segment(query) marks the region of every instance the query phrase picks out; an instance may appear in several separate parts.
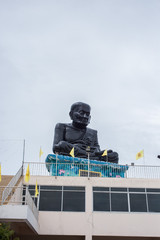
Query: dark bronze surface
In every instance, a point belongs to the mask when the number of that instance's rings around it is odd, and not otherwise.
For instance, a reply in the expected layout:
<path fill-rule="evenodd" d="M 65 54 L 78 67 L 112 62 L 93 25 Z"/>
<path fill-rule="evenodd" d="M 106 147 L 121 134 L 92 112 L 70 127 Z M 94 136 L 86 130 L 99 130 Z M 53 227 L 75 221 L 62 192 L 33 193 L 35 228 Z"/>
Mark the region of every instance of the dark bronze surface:
<path fill-rule="evenodd" d="M 91 107 L 87 104 L 80 102 L 79 102 L 72 104 L 71 109 L 69 114 L 72 121 L 72 123 L 58 123 L 55 128 L 54 140 L 53 145 L 53 152 L 62 155 L 70 155 L 70 151 L 74 146 L 74 151 L 75 157 L 86 158 L 88 158 L 88 153 L 90 158 L 90 159 L 94 159 L 102 161 L 106 161 L 116 163 L 118 163 L 118 155 L 117 153 L 110 150 L 107 151 L 107 156 L 102 156 L 104 149 L 102 152 L 100 149 L 97 136 L 97 131 L 89 128 L 87 127 L 90 122 L 91 117 L 90 115 Z M 90 149 L 89 151 L 87 150 Z"/>

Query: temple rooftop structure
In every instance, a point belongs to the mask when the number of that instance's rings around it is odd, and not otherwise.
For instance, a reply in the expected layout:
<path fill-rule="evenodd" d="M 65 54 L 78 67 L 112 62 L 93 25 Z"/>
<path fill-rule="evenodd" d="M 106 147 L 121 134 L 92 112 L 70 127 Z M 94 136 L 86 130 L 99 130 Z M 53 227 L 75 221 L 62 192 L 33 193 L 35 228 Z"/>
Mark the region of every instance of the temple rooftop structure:
<path fill-rule="evenodd" d="M 1 203 L 0 210 L 0 222 L 9 222 L 17 237 L 21 240 L 31 239 L 36 240 L 42 239 L 65 240 L 76 240 L 80 239 L 91 240 L 120 240 L 124 239 L 129 240 L 143 240 L 160 239 L 160 230 L 159 226 L 160 218 L 160 166 L 130 165 L 121 165 L 109 163 L 93 162 L 86 159 L 81 162 L 75 158 L 51 154 L 47 156 L 45 163 L 39 162 L 24 162 L 22 166 L 15 176 L 8 176 L 2 175 L 2 180 L 0 184 L 0 199 Z M 26 174 L 29 165 L 29 181 L 26 182 Z M 36 182 L 39 195 L 35 196 Z"/>

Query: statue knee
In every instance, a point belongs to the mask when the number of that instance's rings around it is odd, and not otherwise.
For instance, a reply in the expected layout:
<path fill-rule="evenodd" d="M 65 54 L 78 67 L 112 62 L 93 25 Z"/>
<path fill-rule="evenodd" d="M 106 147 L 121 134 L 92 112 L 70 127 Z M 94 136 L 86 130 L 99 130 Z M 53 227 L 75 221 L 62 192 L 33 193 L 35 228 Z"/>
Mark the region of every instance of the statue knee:
<path fill-rule="evenodd" d="M 108 155 L 108 162 L 117 163 L 118 163 L 119 157 L 117 152 L 109 152 Z"/>

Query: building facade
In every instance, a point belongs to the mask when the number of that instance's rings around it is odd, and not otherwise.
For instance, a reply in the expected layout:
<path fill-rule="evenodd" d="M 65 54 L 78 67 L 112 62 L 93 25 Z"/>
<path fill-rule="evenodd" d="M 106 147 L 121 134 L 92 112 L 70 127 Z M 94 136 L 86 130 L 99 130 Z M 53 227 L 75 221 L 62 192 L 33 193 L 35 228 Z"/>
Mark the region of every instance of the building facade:
<path fill-rule="evenodd" d="M 25 177 L 20 173 L 15 187 L 6 187 L 9 193 L 7 197 L 2 196 L 0 211 L 0 221 L 10 222 L 16 234 L 21 240 L 32 239 L 41 239 L 66 240 L 70 239 L 76 240 L 80 239 L 91 240 L 104 240 L 113 239 L 111 240 L 132 239 L 138 240 L 149 239 L 160 239 L 160 177 L 144 175 L 145 166 L 143 169 L 142 177 L 136 175 L 131 177 L 127 176 L 123 178 L 116 177 L 112 178 L 93 177 L 51 176 L 46 172 L 42 174 L 32 172 L 33 164 L 30 164 L 31 174 L 29 182 L 25 183 Z M 35 185 L 37 181 L 39 194 L 36 198 L 35 196 Z"/>

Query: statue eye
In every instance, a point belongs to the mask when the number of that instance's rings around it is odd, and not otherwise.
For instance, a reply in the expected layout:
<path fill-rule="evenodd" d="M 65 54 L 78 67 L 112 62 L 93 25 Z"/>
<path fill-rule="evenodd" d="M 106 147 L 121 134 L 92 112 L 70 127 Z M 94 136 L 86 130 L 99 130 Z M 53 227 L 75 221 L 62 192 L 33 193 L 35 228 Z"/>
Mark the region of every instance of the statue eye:
<path fill-rule="evenodd" d="M 86 112 L 82 110 L 81 111 L 80 109 L 79 114 L 84 115 L 88 116 L 86 117 L 90 116 L 90 113 L 88 112 Z"/>
<path fill-rule="evenodd" d="M 79 111 L 80 114 L 84 114 L 84 111 Z"/>

